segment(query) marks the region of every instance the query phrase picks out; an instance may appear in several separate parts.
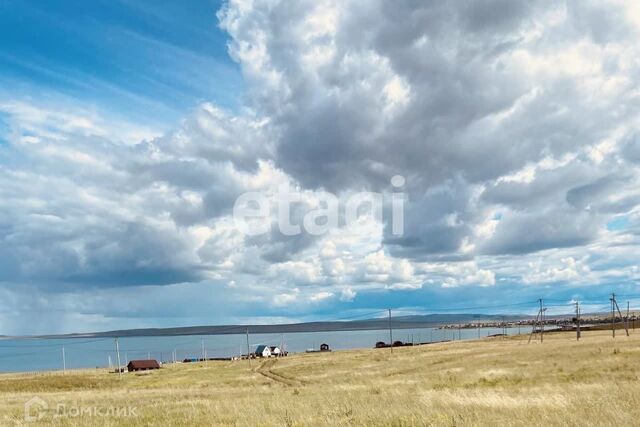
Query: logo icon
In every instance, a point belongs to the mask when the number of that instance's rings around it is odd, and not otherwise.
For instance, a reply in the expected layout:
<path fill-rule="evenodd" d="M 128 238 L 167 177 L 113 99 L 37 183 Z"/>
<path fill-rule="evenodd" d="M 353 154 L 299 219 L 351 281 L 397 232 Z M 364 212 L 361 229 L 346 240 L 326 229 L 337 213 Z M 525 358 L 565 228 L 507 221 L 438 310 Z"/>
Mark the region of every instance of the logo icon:
<path fill-rule="evenodd" d="M 34 397 L 27 401 L 24 406 L 24 417 L 25 421 L 30 422 L 41 420 L 44 416 L 48 408 L 48 403 L 38 396 L 34 396 Z"/>

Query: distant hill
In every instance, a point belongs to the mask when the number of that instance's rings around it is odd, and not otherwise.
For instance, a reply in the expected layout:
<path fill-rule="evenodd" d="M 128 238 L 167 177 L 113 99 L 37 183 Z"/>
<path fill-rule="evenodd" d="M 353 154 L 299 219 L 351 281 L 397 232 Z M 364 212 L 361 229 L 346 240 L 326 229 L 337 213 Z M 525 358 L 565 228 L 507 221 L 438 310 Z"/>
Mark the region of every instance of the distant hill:
<path fill-rule="evenodd" d="M 203 335 L 242 334 L 247 331 L 252 334 L 271 333 L 317 332 L 387 329 L 390 321 L 386 318 L 375 318 L 362 320 L 313 322 L 266 325 L 231 325 L 201 326 L 166 328 L 152 328 L 119 330 L 100 332 L 41 336 L 41 338 L 62 338 L 113 337 L 156 336 Z M 431 314 L 427 315 L 415 315 L 392 317 L 392 328 L 397 329 L 403 329 L 433 327 L 449 324 L 466 323 L 481 321 L 487 322 L 510 321 L 525 319 L 532 316 L 520 315 L 454 314 Z"/>

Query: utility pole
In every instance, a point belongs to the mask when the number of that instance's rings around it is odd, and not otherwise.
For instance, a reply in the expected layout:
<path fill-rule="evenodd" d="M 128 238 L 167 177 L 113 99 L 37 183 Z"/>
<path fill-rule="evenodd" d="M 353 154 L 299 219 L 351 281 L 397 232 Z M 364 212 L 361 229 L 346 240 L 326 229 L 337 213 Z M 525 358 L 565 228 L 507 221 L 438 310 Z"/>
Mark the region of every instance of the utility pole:
<path fill-rule="evenodd" d="M 612 313 L 615 320 L 615 313 L 614 309 L 618 311 L 617 312 L 622 320 L 622 316 L 623 317 L 618 304 L 615 298 L 615 294 L 613 292 L 612 295 L 612 299 L 611 297 L 612 307 Z M 627 337 L 628 335 L 629 337 L 629 332 L 627 322 L 625 322 L 624 325 Z M 615 337 L 615 324 L 613 328 L 614 334 L 614 339 Z"/>
<path fill-rule="evenodd" d="M 117 359 L 118 369 L 119 377 L 121 380 L 122 376 L 121 364 L 119 347 L 119 342 L 118 338 L 115 338 L 115 342 Z"/>
<path fill-rule="evenodd" d="M 249 328 L 246 328 L 246 336 L 247 354 L 247 359 L 249 362 L 249 366 L 251 366 L 250 348 L 249 339 Z"/>
<path fill-rule="evenodd" d="M 626 326 L 627 330 L 629 329 L 629 325 L 630 311 L 630 303 L 631 302 L 627 301 L 627 306 L 626 321 Z"/>
<path fill-rule="evenodd" d="M 284 354 L 284 334 L 281 334 L 281 339 L 280 352 L 279 356 L 283 356 Z"/>
<path fill-rule="evenodd" d="M 389 328 L 390 346 L 390 352 L 393 353 L 393 337 L 392 333 L 391 314 L 391 309 L 388 309 Z"/>
<path fill-rule="evenodd" d="M 614 303 L 615 293 L 612 293 L 612 297 L 610 298 L 611 314 L 611 323 L 612 333 L 612 337 L 615 338 L 615 320 Z"/>
<path fill-rule="evenodd" d="M 534 334 L 535 334 L 537 329 L 539 329 L 541 342 L 543 342 L 543 312 L 544 314 L 543 307 L 543 300 L 539 298 L 539 304 L 540 304 L 538 312 L 534 321 L 534 322 L 531 333 L 528 340 L 528 343 L 530 343 Z"/>
<path fill-rule="evenodd" d="M 543 301 L 541 298 L 539 301 L 540 305 L 540 309 L 541 317 L 540 315 L 541 321 L 541 326 L 540 333 L 541 333 L 540 337 L 541 343 L 543 342 L 544 328 L 544 318 Z"/>
<path fill-rule="evenodd" d="M 63 374 L 66 374 L 66 361 L 65 348 L 66 347 L 62 346 L 62 350 L 63 368 Z"/>
<path fill-rule="evenodd" d="M 577 300 L 575 304 L 576 308 L 576 331 L 577 335 L 576 336 L 578 341 L 579 341 L 581 336 L 580 323 L 580 316 L 579 303 Z"/>
<path fill-rule="evenodd" d="M 502 327 L 503 339 L 506 339 L 508 335 L 507 328 L 506 317 L 504 316 L 502 316 Z"/>
<path fill-rule="evenodd" d="M 205 361 L 206 357 L 205 353 L 204 338 L 201 338 L 202 354 L 202 360 Z"/>

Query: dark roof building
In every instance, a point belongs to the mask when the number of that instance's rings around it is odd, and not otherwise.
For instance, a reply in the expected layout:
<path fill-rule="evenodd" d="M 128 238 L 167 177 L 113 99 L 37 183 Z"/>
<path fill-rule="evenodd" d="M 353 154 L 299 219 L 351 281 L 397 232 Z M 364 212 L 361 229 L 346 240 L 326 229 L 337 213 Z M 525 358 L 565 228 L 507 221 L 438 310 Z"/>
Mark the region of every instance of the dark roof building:
<path fill-rule="evenodd" d="M 259 357 L 270 357 L 271 355 L 271 351 L 269 346 L 265 345 L 258 345 L 256 349 L 254 354 Z"/>
<path fill-rule="evenodd" d="M 161 369 L 159 364 L 156 360 L 152 359 L 150 360 L 133 360 L 128 363 L 127 368 L 128 372 L 136 371 L 140 371 L 156 369 Z"/>

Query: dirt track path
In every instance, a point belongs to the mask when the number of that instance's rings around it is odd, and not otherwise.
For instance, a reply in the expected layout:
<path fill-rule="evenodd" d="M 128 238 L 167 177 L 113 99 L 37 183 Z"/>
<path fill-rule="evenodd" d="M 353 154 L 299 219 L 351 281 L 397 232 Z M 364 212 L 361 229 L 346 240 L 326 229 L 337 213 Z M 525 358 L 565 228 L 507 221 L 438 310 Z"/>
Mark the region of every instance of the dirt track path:
<path fill-rule="evenodd" d="M 304 382 L 295 378 L 286 376 L 273 372 L 272 367 L 277 363 L 277 359 L 268 359 L 263 362 L 256 368 L 256 372 L 272 380 L 288 386 L 295 387 L 304 385 Z"/>

